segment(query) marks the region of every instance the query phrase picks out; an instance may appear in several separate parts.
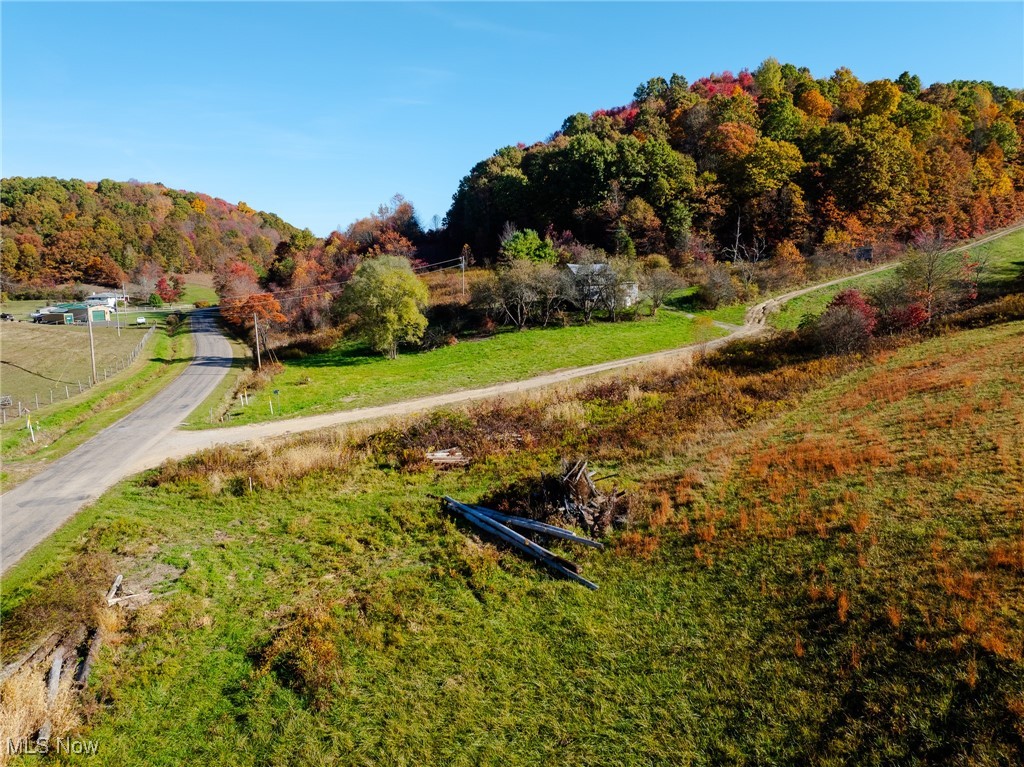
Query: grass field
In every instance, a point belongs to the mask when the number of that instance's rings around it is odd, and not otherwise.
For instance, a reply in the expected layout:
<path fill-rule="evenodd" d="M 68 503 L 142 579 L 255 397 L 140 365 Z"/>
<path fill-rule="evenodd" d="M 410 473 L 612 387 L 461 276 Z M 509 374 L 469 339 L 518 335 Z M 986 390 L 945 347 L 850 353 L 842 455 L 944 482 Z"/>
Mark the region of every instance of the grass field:
<path fill-rule="evenodd" d="M 180 301 L 187 304 L 193 304 L 197 301 L 206 301 L 213 305 L 217 304 L 219 298 L 213 286 L 210 275 L 202 274 L 185 275 L 184 288 Z"/>
<path fill-rule="evenodd" d="M 1024 322 L 942 336 L 869 358 L 815 358 L 781 347 L 749 344 L 689 370 L 657 370 L 517 402 L 480 405 L 464 413 L 436 414 L 377 435 L 331 433 L 274 445 L 217 449 L 121 485 L 34 552 L 4 579 L 5 658 L 54 621 L 102 620 L 107 636 L 78 732 L 99 741 L 105 762 L 123 764 L 660 764 L 1020 764 L 1024 748 L 1024 380 L 1019 362 Z M 474 501 L 557 466 L 558 457 L 583 454 L 633 496 L 632 524 L 610 536 L 606 552 L 566 551 L 601 588 L 593 593 L 550 576 L 439 512 L 436 494 Z M 94 611 L 114 572 L 125 572 L 128 590 L 153 590 L 154 600 L 134 610 Z M 452 437 L 474 459 L 470 467 L 437 474 L 417 458 L 427 446 Z"/>
<path fill-rule="evenodd" d="M 666 306 L 685 312 L 703 316 L 709 316 L 715 321 L 742 326 L 749 304 L 739 303 L 724 305 L 709 310 L 700 306 L 698 300 L 699 285 L 691 285 L 671 295 L 666 302 Z"/>
<path fill-rule="evenodd" d="M 149 399 L 187 366 L 192 357 L 192 342 L 184 322 L 174 336 L 169 336 L 164 327 L 160 326 L 135 363 L 81 394 L 74 388 L 70 399 L 63 400 L 63 387 L 54 405 L 45 405 L 32 413 L 36 442 L 32 442 L 23 419 L 13 419 L 0 428 L 4 466 L 0 477 L 6 490 L 40 470 L 47 462 L 65 454 Z M 144 336 L 143 331 L 122 331 L 122 338 L 133 338 L 133 345 Z M 45 326 L 27 326 L 18 324 L 15 328 L 51 330 Z"/>
<path fill-rule="evenodd" d="M 820 314 L 836 294 L 845 289 L 856 289 L 867 292 L 895 278 L 894 270 L 866 275 L 848 280 L 839 285 L 821 289 L 797 298 L 784 305 L 781 310 L 772 316 L 769 321 L 775 327 L 782 329 L 795 329 L 805 317 Z M 972 249 L 977 255 L 986 257 L 987 263 L 986 271 L 983 277 L 981 288 L 990 290 L 1020 281 L 1024 272 L 1024 230 L 1019 230 L 999 239 Z"/>
<path fill-rule="evenodd" d="M 464 342 L 430 351 L 403 353 L 395 360 L 388 360 L 355 342 L 344 342 L 332 351 L 286 362 L 285 368 L 266 389 L 250 398 L 250 407 L 231 410 L 231 425 L 270 419 L 268 397 L 273 395 L 275 413 L 278 417 L 363 407 L 450 391 L 475 388 L 501 382 L 520 380 L 553 370 L 591 364 L 678 347 L 725 334 L 715 327 L 698 331 L 693 320 L 677 310 L 662 309 L 656 317 L 636 321 L 499 333 L 491 338 Z"/>
<path fill-rule="evenodd" d="M 49 406 L 51 391 L 55 401 L 66 400 L 65 386 L 73 394 L 78 394 L 78 382 L 88 387 L 91 374 L 89 331 L 85 326 L 56 326 L 16 322 L 0 323 L 0 356 L 2 368 L 2 393 L 11 396 L 16 404 L 19 400 L 34 411 L 36 395 L 41 405 Z M 97 374 L 100 381 L 104 380 L 104 367 L 112 375 L 144 337 L 147 326 L 123 328 L 119 334 L 115 328 L 93 327 Z"/>

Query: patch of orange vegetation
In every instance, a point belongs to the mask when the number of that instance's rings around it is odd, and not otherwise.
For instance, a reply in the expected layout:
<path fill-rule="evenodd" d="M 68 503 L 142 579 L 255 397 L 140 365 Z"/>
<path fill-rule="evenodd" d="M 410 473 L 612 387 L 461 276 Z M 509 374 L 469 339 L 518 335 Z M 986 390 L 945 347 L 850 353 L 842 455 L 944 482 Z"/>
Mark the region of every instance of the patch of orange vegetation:
<path fill-rule="evenodd" d="M 1000 543 L 991 548 L 988 555 L 987 566 L 992 569 L 1003 568 L 1024 572 L 1024 538 L 1008 543 Z"/>
<path fill-rule="evenodd" d="M 630 556 L 645 559 L 650 559 L 660 546 L 660 539 L 657 535 L 647 534 L 635 531 L 629 531 L 620 535 L 615 544 L 616 549 Z"/>

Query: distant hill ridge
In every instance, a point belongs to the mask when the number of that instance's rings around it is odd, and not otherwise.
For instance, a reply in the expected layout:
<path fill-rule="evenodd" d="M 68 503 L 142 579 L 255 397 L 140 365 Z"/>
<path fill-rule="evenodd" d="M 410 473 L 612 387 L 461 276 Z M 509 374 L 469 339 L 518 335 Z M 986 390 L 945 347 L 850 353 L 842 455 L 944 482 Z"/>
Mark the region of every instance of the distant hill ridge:
<path fill-rule="evenodd" d="M 639 86 L 626 106 L 570 115 L 548 141 L 501 148 L 463 177 L 445 221 L 453 251 L 467 242 L 478 256 L 494 257 L 507 223 L 545 233 L 553 240 L 575 239 L 620 254 L 720 252 L 741 245 L 769 256 L 782 247 L 809 255 L 819 248 L 843 249 L 886 238 L 906 240 L 923 231 L 960 239 L 1018 219 L 1024 207 L 1024 93 L 988 82 L 956 81 L 923 87 L 920 78 L 905 72 L 895 80 L 862 81 L 844 67 L 826 78 L 815 78 L 808 69 L 768 59 L 752 72 L 712 74 L 691 84 L 681 75 L 653 78 Z"/>
<path fill-rule="evenodd" d="M 48 177 L 2 179 L 0 220 L 3 238 L 0 268 L 5 282 L 51 284 L 80 281 L 103 285 L 118 285 L 143 262 L 153 262 L 168 272 L 210 271 L 232 259 L 263 264 L 281 243 L 297 238 L 312 240 L 310 232 L 302 232 L 275 214 L 254 210 L 244 202 L 233 204 L 205 194 L 171 189 L 156 183 L 66 180 Z"/>

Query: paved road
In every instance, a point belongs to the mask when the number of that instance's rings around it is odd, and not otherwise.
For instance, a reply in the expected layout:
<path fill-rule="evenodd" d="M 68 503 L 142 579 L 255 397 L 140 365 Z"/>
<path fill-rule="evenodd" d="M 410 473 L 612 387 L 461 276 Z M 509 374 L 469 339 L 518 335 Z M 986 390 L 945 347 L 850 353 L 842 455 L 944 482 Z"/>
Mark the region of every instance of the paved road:
<path fill-rule="evenodd" d="M 898 263 L 888 263 L 877 268 L 788 292 L 750 308 L 741 327 L 716 323 L 730 334 L 707 343 L 550 373 L 525 380 L 360 409 L 213 430 L 185 431 L 176 428 L 215 386 L 231 363 L 230 345 L 219 335 L 209 314 L 195 313 L 193 321 L 197 358 L 181 376 L 147 404 L 2 497 L 0 572 L 8 567 L 116 482 L 171 458 L 179 458 L 206 447 L 285 435 L 373 419 L 408 415 L 433 408 L 523 392 L 637 364 L 656 362 L 684 362 L 704 351 L 717 348 L 735 339 L 756 335 L 765 329 L 768 317 L 783 304 L 796 297 L 861 276 L 894 268 Z M 1016 225 L 954 249 L 953 253 L 992 240 L 1024 226 Z"/>
<path fill-rule="evenodd" d="M 218 330 L 211 311 L 200 311 L 191 315 L 195 344 L 195 356 L 190 366 L 151 400 L 70 453 L 57 460 L 46 469 L 0 497 L 0 570 L 6 570 L 33 547 L 51 534 L 85 505 L 97 498 L 110 487 L 134 471 L 139 456 L 157 454 L 166 438 L 215 387 L 232 363 L 232 348 Z"/>

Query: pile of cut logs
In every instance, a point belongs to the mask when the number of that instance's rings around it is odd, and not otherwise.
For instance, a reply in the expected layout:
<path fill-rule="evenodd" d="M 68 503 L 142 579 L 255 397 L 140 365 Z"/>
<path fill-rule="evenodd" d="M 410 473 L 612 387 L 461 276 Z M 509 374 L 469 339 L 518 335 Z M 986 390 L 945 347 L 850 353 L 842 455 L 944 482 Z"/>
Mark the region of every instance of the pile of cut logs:
<path fill-rule="evenodd" d="M 61 680 L 71 677 L 76 688 L 81 690 L 87 686 L 89 676 L 103 640 L 103 632 L 99 626 L 89 630 L 83 623 L 66 633 L 53 632 L 31 650 L 0 669 L 0 683 L 24 669 L 32 670 L 44 665 L 47 680 L 46 703 L 47 707 L 53 706 L 57 696 Z M 123 578 L 119 573 L 104 599 L 109 607 L 131 598 L 136 595 L 117 597 Z M 44 745 L 50 740 L 52 725 L 48 718 L 34 737 L 38 747 Z"/>

